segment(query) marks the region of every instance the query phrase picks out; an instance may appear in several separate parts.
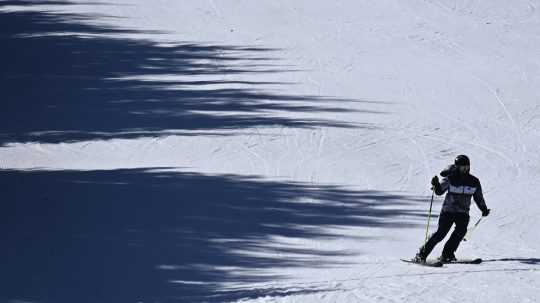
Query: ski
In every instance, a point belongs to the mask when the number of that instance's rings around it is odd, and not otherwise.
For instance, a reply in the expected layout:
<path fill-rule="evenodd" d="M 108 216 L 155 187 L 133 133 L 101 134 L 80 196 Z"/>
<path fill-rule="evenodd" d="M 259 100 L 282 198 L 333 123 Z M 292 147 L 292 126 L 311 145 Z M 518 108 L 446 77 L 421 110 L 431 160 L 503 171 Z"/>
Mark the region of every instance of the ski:
<path fill-rule="evenodd" d="M 435 267 L 443 267 L 443 263 L 437 260 L 428 260 L 425 262 L 418 262 L 413 260 L 401 259 L 401 261 L 408 263 L 422 265 L 420 266 Z"/>
<path fill-rule="evenodd" d="M 442 262 L 445 264 L 478 264 L 482 263 L 482 259 L 480 258 L 476 258 L 472 259 L 458 259 L 454 261 L 448 262 Z"/>

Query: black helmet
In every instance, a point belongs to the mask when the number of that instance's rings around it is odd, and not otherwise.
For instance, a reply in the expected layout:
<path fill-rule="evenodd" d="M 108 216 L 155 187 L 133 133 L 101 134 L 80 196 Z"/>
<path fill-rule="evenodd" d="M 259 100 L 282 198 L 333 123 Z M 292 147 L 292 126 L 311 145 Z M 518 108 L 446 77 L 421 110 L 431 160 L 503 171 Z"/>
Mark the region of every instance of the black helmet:
<path fill-rule="evenodd" d="M 454 164 L 457 166 L 470 166 L 470 162 L 469 158 L 465 155 L 458 155 L 455 159 Z"/>

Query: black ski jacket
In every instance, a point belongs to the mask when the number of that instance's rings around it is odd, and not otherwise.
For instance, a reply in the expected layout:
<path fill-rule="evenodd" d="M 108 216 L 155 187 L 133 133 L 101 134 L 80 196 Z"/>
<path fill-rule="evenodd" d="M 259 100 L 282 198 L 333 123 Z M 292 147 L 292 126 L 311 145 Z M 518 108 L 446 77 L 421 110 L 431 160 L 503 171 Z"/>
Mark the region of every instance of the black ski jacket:
<path fill-rule="evenodd" d="M 443 204 L 441 212 L 458 213 L 469 213 L 471 201 L 472 197 L 476 204 L 481 211 L 487 211 L 487 207 L 483 196 L 482 189 L 479 179 L 468 173 L 464 174 L 454 173 L 450 173 L 445 176 L 438 185 L 434 186 L 435 194 L 441 195 L 447 192 Z M 440 173 L 444 176 L 446 174 Z"/>

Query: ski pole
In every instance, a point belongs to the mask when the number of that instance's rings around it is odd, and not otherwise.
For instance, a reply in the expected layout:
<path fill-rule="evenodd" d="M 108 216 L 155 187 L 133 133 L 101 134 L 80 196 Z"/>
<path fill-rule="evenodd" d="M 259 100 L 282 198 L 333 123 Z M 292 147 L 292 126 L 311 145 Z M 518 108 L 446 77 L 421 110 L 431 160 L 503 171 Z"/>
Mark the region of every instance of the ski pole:
<path fill-rule="evenodd" d="M 463 240 L 463 241 L 467 241 L 468 239 L 468 235 L 470 238 L 470 234 L 472 233 L 482 220 L 483 217 L 480 217 L 477 221 L 472 228 L 468 229 L 466 234 Z"/>
<path fill-rule="evenodd" d="M 433 201 L 434 197 L 434 188 L 432 188 L 432 193 L 431 198 L 429 211 L 428 216 L 427 224 L 426 228 L 426 232 L 424 246 L 424 248 L 427 243 L 428 239 L 429 228 L 431 216 L 432 210 Z"/>

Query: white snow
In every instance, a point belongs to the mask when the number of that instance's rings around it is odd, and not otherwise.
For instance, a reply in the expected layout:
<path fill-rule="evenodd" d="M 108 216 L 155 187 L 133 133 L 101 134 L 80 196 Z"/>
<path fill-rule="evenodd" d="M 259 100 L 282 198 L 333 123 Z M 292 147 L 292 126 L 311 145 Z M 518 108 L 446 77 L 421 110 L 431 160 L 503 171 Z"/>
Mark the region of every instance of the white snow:
<path fill-rule="evenodd" d="M 0 114 L 0 165 L 4 194 L 2 205 L 8 249 L 0 254 L 8 269 L 1 274 L 0 299 L 10 302 L 540 302 L 539 188 L 540 172 L 540 1 L 465 0 L 293 1 L 243 1 L 101 0 L 97 1 L 0 1 L 0 17 L 14 26 L 3 31 L 2 65 L 4 114 Z M 491 213 L 459 248 L 457 256 L 484 258 L 481 265 L 448 265 L 443 268 L 420 267 L 398 261 L 413 256 L 424 240 L 432 177 L 460 154 L 469 155 L 473 174 L 480 178 Z M 481 214 L 472 205 L 470 228 Z M 435 198 L 434 213 L 439 213 L 442 197 Z M 430 257 L 440 255 L 442 242 Z M 429 230 L 437 228 L 434 217 Z"/>

